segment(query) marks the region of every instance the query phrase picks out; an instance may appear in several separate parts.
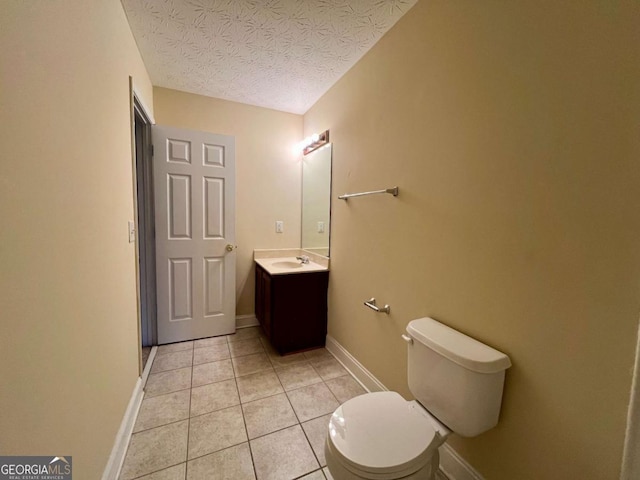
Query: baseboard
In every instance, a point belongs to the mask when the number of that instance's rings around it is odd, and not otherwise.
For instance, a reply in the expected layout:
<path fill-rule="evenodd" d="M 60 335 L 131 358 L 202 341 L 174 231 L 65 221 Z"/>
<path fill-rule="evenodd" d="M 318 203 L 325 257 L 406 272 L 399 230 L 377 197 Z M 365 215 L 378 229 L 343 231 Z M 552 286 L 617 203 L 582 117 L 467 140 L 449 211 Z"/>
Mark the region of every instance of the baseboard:
<path fill-rule="evenodd" d="M 623 456 L 620 479 L 623 480 L 630 480 L 640 478 L 640 446 L 640 330 L 637 335 L 635 358 L 628 411 Z"/>
<path fill-rule="evenodd" d="M 449 480 L 484 480 L 484 477 L 481 475 L 469 464 L 449 445 L 445 443 L 439 448 L 440 456 L 440 471 L 442 471 Z"/>
<path fill-rule="evenodd" d="M 326 348 L 362 385 L 368 392 L 384 391 L 389 390 L 349 352 L 338 342 L 332 337 L 327 334 L 326 341 Z M 445 443 L 439 448 L 440 456 L 440 468 L 436 475 L 440 479 L 445 478 L 449 480 L 484 480 L 482 476 L 469 465 L 455 450 Z"/>
<path fill-rule="evenodd" d="M 251 314 L 249 315 L 240 315 L 236 316 L 236 328 L 241 328 L 257 326 L 260 325 L 255 315 Z"/>
<path fill-rule="evenodd" d="M 439 470 L 435 472 L 435 480 L 451 480 L 440 470 Z"/>
<path fill-rule="evenodd" d="M 141 376 L 142 388 L 146 387 L 146 382 L 150 373 L 151 367 L 155 358 L 156 354 L 157 354 L 158 346 L 153 346 L 150 352 L 144 369 Z"/>
<path fill-rule="evenodd" d="M 117 480 L 119 476 L 136 419 L 144 395 L 142 377 L 138 377 L 130 400 L 115 440 L 114 445 L 107 464 L 102 476 L 102 480 Z M 146 362 L 150 369 L 151 362 Z"/>
<path fill-rule="evenodd" d="M 374 376 L 352 355 L 340 344 L 332 337 L 327 334 L 326 341 L 326 347 L 329 352 L 333 354 L 336 358 L 362 385 L 368 392 L 385 391 L 389 390 Z"/>
<path fill-rule="evenodd" d="M 147 362 L 140 378 L 138 378 L 119 430 L 116 437 L 114 445 L 105 469 L 103 473 L 102 480 L 117 480 L 124 460 L 135 422 L 144 394 L 144 387 L 148 378 L 155 357 L 157 353 L 157 346 L 154 346 L 151 351 Z M 236 328 L 243 328 L 260 325 L 255 316 L 256 315 L 242 315 L 236 317 Z"/>

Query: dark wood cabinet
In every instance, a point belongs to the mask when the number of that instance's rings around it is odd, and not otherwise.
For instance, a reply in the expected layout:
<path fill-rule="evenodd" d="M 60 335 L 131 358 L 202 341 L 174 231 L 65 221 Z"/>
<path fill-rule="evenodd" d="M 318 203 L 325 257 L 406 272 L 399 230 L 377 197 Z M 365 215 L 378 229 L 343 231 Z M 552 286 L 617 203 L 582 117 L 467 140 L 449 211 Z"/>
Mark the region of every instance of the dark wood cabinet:
<path fill-rule="evenodd" d="M 329 271 L 272 275 L 259 265 L 255 263 L 255 314 L 270 342 L 280 354 L 284 354 L 324 346 L 327 330 L 327 295 Z"/>

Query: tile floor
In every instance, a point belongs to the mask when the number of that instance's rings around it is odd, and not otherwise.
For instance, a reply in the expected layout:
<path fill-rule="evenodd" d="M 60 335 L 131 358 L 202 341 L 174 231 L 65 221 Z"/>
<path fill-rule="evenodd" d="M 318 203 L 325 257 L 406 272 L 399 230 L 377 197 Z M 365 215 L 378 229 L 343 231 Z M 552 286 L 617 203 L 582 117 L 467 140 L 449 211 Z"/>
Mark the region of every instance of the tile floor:
<path fill-rule="evenodd" d="M 331 478 L 324 459 L 324 440 L 330 415 L 339 404 L 365 391 L 325 348 L 282 357 L 272 348 L 258 327 L 238 329 L 236 334 L 159 347 L 145 388 L 145 394 L 120 476 L 120 480 L 185 480 L 216 479 L 233 480 L 256 479 L 260 480 L 291 479 L 323 480 Z"/>

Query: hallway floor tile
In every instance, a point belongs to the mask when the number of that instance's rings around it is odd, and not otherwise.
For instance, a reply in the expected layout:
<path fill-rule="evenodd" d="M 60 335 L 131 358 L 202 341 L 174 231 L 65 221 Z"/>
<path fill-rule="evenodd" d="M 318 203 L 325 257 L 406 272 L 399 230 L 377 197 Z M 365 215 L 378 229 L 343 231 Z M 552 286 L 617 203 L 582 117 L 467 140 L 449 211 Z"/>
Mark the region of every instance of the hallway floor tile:
<path fill-rule="evenodd" d="M 207 479 L 262 480 L 283 479 L 332 480 L 324 459 L 324 443 L 330 415 L 339 404 L 366 391 L 325 348 L 282 357 L 276 352 L 258 327 L 241 328 L 233 335 L 214 337 L 159 347 L 145 389 L 145 393 L 119 480 L 202 480 Z"/>

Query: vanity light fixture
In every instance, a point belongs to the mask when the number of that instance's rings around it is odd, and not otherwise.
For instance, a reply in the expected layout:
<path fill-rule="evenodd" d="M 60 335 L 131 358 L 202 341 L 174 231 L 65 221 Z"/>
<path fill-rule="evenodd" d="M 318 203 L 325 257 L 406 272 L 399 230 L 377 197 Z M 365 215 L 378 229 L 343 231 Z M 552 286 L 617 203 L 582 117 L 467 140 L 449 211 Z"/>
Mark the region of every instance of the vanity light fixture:
<path fill-rule="evenodd" d="M 306 155 L 323 146 L 329 143 L 329 129 L 319 134 L 316 133 L 302 141 L 299 145 L 299 149 L 303 151 L 303 155 Z"/>

